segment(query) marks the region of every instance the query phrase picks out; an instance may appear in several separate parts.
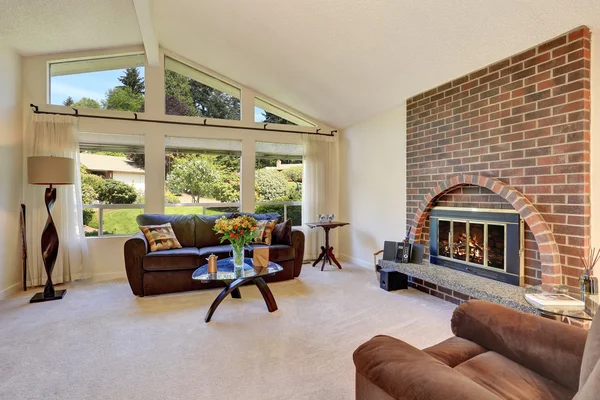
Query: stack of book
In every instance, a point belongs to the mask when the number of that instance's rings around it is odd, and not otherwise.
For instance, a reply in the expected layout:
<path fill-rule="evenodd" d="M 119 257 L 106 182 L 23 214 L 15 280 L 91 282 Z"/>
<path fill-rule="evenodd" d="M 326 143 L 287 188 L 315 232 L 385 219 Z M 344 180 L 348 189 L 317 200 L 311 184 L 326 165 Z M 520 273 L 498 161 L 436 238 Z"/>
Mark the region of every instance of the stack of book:
<path fill-rule="evenodd" d="M 525 295 L 526 299 L 532 303 L 541 307 L 549 307 L 571 309 L 582 309 L 585 307 L 585 303 L 572 297 L 565 294 L 541 293 L 526 293 Z"/>

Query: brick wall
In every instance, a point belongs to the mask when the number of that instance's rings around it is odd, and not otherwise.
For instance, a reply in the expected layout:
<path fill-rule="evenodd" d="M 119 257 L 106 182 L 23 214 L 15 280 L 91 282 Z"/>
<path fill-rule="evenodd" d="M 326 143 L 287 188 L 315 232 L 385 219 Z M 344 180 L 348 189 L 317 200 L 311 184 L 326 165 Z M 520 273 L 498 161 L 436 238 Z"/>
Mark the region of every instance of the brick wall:
<path fill-rule="evenodd" d="M 438 184 L 458 175 L 473 174 L 494 177 L 512 186 L 527 197 L 550 226 L 558 246 L 564 283 L 577 287 L 577 279 L 580 274 L 579 247 L 589 245 L 590 221 L 590 36 L 588 28 L 581 27 L 542 44 L 418 95 L 407 101 L 407 219 L 411 225 L 418 206 L 428 192 Z M 503 199 L 484 188 L 463 187 L 438 199 L 442 205 L 475 203 L 486 208 L 510 207 Z M 534 236 L 526 227 L 526 284 L 538 283 L 541 277 L 540 260 Z M 421 242 L 428 240 L 428 229 L 423 226 Z"/>

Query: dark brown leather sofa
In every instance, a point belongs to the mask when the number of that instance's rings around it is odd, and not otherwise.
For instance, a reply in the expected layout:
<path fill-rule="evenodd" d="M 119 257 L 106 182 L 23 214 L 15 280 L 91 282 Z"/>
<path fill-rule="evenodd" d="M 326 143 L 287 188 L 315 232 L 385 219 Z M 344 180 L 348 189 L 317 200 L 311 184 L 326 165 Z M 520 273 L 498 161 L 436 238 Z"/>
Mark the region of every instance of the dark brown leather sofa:
<path fill-rule="evenodd" d="M 384 400 L 399 399 L 422 400 L 480 400 L 517 399 L 538 400 L 568 399 L 585 400 L 600 399 L 600 322 L 593 322 L 589 335 L 584 329 L 511 309 L 500 305 L 482 301 L 472 300 L 463 304 L 454 311 L 451 324 L 454 337 L 421 351 L 397 339 L 387 336 L 377 336 L 360 346 L 353 355 L 356 368 L 356 400 Z"/>
<path fill-rule="evenodd" d="M 143 233 L 139 232 L 125 242 L 124 249 L 125 264 L 128 280 L 133 293 L 138 296 L 154 295 L 224 286 L 221 282 L 202 283 L 191 279 L 193 271 L 206 263 L 206 258 L 211 254 L 215 254 L 221 259 L 231 256 L 231 246 L 227 244 L 220 244 L 220 238 L 213 230 L 216 220 L 222 216 L 142 214 L 137 217 L 138 225 L 155 225 L 170 222 L 177 238 L 183 248 L 154 252 L 150 252 L 148 243 Z M 283 267 L 283 271 L 265 278 L 269 282 L 289 280 L 299 276 L 302 267 L 305 237 L 302 231 L 293 229 L 290 243 L 274 243 L 270 246 L 269 259 Z M 269 214 L 249 214 L 258 219 L 278 220 L 279 214 L 271 213 Z M 246 250 L 246 256 L 251 258 L 251 250 Z M 261 244 L 253 244 L 249 247 L 266 246 Z M 228 217 L 232 217 L 238 214 L 222 214 Z"/>

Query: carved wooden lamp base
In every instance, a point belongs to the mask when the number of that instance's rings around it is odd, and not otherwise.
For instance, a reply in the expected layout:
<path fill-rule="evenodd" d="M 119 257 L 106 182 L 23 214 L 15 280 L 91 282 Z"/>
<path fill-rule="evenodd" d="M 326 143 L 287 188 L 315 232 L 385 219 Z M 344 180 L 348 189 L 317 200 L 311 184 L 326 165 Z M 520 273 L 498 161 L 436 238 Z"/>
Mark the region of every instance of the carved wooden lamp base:
<path fill-rule="evenodd" d="M 42 257 L 47 275 L 47 281 L 43 292 L 35 294 L 31 299 L 30 303 L 42 302 L 62 299 L 66 295 L 66 290 L 55 290 L 52 280 L 52 273 L 58 255 L 59 241 L 58 234 L 51 214 L 56 198 L 56 189 L 51 186 L 45 190 L 45 203 L 48 214 L 48 218 L 43 231 L 41 241 Z"/>

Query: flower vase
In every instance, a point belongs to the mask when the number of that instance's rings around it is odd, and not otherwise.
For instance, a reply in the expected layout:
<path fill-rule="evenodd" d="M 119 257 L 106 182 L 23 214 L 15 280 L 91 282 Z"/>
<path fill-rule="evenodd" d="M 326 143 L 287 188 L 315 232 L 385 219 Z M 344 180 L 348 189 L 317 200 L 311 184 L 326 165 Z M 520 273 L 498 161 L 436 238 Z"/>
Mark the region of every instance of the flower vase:
<path fill-rule="evenodd" d="M 240 244 L 232 244 L 233 254 L 233 260 L 234 272 L 236 276 L 241 276 L 244 269 L 244 243 Z"/>

